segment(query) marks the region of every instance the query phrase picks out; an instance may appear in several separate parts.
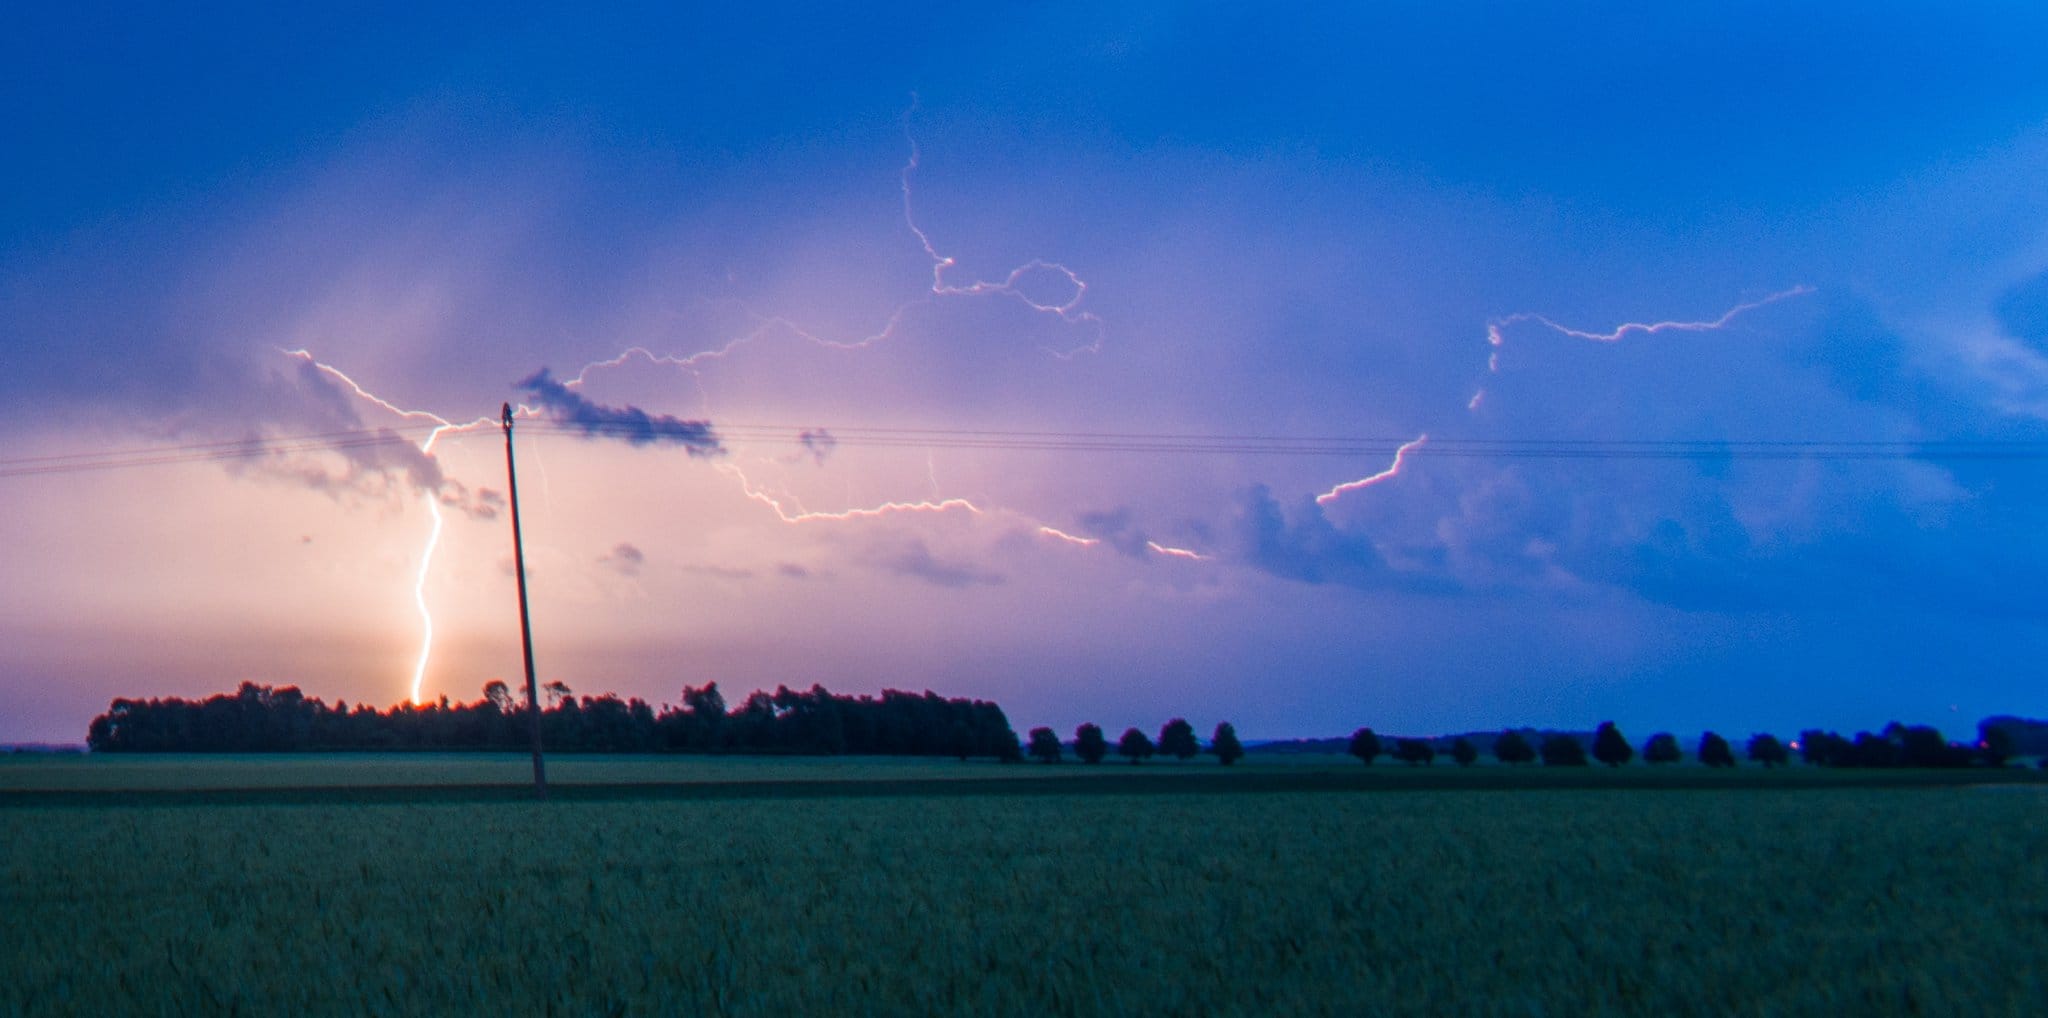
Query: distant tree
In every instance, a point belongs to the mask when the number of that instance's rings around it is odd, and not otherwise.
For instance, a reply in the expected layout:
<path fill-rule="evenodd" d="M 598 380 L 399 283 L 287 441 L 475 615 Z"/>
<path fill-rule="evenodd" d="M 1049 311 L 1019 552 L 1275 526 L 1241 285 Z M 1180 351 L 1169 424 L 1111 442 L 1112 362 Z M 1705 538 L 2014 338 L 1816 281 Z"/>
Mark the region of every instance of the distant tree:
<path fill-rule="evenodd" d="M 1682 758 L 1682 752 L 1674 735 L 1667 732 L 1661 732 L 1652 735 L 1645 743 L 1641 754 L 1646 764 L 1662 764 L 1679 762 Z"/>
<path fill-rule="evenodd" d="M 1162 728 L 1157 745 L 1157 752 L 1161 755 L 1174 757 L 1181 760 L 1191 759 L 1200 753 L 1200 747 L 1192 727 L 1185 719 L 1175 718 L 1166 723 Z"/>
<path fill-rule="evenodd" d="M 1397 739 L 1393 757 L 1412 766 L 1419 765 L 1432 765 L 1436 754 L 1434 747 L 1429 740 L 1414 738 L 1401 738 Z"/>
<path fill-rule="evenodd" d="M 1996 768 L 2004 768 L 2015 753 L 2015 739 L 2007 727 L 1989 726 L 1981 729 L 1978 751 L 1981 758 L 1986 765 Z"/>
<path fill-rule="evenodd" d="M 1948 743 L 1938 730 L 1928 726 L 1902 726 L 1895 723 L 1887 729 L 1887 737 L 1898 746 L 1898 760 L 1901 766 L 1921 768 L 1947 768 L 1967 766 L 1974 762 L 1976 755 L 1974 748 Z"/>
<path fill-rule="evenodd" d="M 1803 762 L 1810 765 L 1829 766 L 1838 762 L 1835 758 L 1847 748 L 1847 742 L 1836 733 L 1810 729 L 1801 732 L 1794 744 L 1801 756 Z"/>
<path fill-rule="evenodd" d="M 1724 737 L 1709 731 L 1703 733 L 1696 751 L 1697 758 L 1703 765 L 1714 768 L 1729 767 L 1735 766 L 1735 761 L 1731 746 Z"/>
<path fill-rule="evenodd" d="M 1789 763 L 1789 751 L 1775 736 L 1768 733 L 1759 733 L 1751 736 L 1747 743 L 1746 754 L 1749 759 L 1762 765 L 1767 769 Z"/>
<path fill-rule="evenodd" d="M 541 690 L 548 698 L 551 707 L 558 707 L 565 702 L 572 702 L 572 689 L 564 683 L 558 680 L 552 680 L 542 685 Z"/>
<path fill-rule="evenodd" d="M 485 700 L 501 714 L 510 714 L 516 710 L 516 704 L 505 681 L 494 679 L 485 684 L 483 691 Z"/>
<path fill-rule="evenodd" d="M 1359 758 L 1363 764 L 1369 765 L 1382 752 L 1381 741 L 1369 727 L 1363 727 L 1352 733 L 1347 750 L 1348 754 Z"/>
<path fill-rule="evenodd" d="M 1634 749 L 1613 722 L 1607 721 L 1601 723 L 1596 731 L 1592 752 L 1594 758 L 1612 767 L 1617 767 L 1630 761 L 1634 756 Z"/>
<path fill-rule="evenodd" d="M 1469 767 L 1475 763 L 1479 755 L 1477 750 L 1467 737 L 1459 736 L 1452 744 L 1450 752 L 1453 758 L 1460 767 Z"/>
<path fill-rule="evenodd" d="M 1059 762 L 1062 754 L 1062 747 L 1056 734 L 1049 727 L 1039 727 L 1031 730 L 1029 734 L 1029 755 L 1047 764 Z"/>
<path fill-rule="evenodd" d="M 1156 751 L 1155 743 L 1140 730 L 1134 727 L 1128 729 L 1120 738 L 1117 750 L 1119 755 L 1129 758 L 1132 764 L 1136 765 L 1143 759 L 1153 756 Z"/>
<path fill-rule="evenodd" d="M 1076 728 L 1075 751 L 1085 764 L 1099 764 L 1106 756 L 1109 748 L 1101 728 L 1093 723 L 1085 723 Z"/>
<path fill-rule="evenodd" d="M 1537 752 L 1524 735 L 1517 731 L 1510 730 L 1505 732 L 1495 740 L 1492 749 L 1497 760 L 1504 764 L 1525 764 L 1537 760 Z"/>
<path fill-rule="evenodd" d="M 1544 766 L 1589 766 L 1589 761 L 1584 746 L 1573 735 L 1555 734 L 1544 738 L 1539 750 Z"/>
<path fill-rule="evenodd" d="M 1224 766 L 1232 765 L 1244 756 L 1245 752 L 1230 722 L 1220 722 L 1216 727 L 1211 740 L 1210 752 L 1216 755 Z"/>

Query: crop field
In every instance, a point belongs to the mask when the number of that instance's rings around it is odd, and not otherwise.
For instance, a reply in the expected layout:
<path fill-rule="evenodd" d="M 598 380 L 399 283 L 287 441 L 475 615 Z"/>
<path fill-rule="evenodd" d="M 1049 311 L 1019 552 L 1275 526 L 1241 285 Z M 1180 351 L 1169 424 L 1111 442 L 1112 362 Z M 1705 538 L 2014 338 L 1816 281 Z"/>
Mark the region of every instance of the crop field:
<path fill-rule="evenodd" d="M 973 1014 L 2036 1014 L 2048 986 L 2048 787 L 2037 783 L 1888 788 L 1792 786 L 1413 789 L 1189 792 L 1169 778 L 1143 793 L 924 791 L 888 796 L 777 793 L 765 778 L 758 797 L 362 803 L 320 797 L 170 806 L 82 797 L 74 804 L 0 801 L 0 1014 L 138 1013 Z"/>

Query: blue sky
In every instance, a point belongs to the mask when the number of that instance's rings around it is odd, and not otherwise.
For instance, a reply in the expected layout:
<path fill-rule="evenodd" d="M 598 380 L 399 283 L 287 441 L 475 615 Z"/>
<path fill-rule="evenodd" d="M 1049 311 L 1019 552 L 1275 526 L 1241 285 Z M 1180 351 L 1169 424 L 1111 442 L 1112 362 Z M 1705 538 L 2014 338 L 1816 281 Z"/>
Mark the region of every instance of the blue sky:
<path fill-rule="evenodd" d="M 1378 5 L 1356 11 L 1098 3 L 982 10 L 530 11 L 29 11 L 0 44 L 7 182 L 0 199 L 0 423 L 22 457 L 404 424 L 343 384 L 457 421 L 489 413 L 543 366 L 597 402 L 735 425 L 1374 438 L 1386 449 L 1358 458 L 838 445 L 824 453 L 739 428 L 724 458 L 538 436 L 532 533 L 543 667 L 579 688 L 674 700 L 682 683 L 930 688 L 999 699 L 1020 725 L 1234 720 L 1249 737 L 1621 721 L 1626 729 L 1876 727 L 1895 717 L 1965 733 L 1982 714 L 2048 712 L 2029 664 L 2044 648 L 2038 462 L 1802 459 L 1564 460 L 1450 455 L 1484 441 L 2041 441 L 2048 408 L 2048 66 L 2037 58 L 2048 21 L 2034 6 Z M 423 635 L 414 584 L 438 626 L 423 691 L 465 698 L 515 667 L 488 435 L 437 445 L 433 469 L 347 450 L 0 480 L 20 563 L 0 578 L 0 739 L 72 739 L 111 695 L 208 692 L 250 678 L 385 704 L 406 696 Z M 1396 474 L 1320 503 L 1314 496 L 1388 470 L 1392 444 L 1428 435 Z M 434 506 L 447 509 L 446 544 L 423 552 Z"/>

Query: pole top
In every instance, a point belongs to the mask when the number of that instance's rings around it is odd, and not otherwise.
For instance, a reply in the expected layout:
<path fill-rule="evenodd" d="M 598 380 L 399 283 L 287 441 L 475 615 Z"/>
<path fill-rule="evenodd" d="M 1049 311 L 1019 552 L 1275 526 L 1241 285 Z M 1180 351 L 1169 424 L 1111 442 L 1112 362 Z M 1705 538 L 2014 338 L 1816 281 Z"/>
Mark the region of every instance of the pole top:
<path fill-rule="evenodd" d="M 503 426 L 508 429 L 512 426 L 513 420 L 513 412 L 509 402 L 503 403 L 501 420 Z"/>

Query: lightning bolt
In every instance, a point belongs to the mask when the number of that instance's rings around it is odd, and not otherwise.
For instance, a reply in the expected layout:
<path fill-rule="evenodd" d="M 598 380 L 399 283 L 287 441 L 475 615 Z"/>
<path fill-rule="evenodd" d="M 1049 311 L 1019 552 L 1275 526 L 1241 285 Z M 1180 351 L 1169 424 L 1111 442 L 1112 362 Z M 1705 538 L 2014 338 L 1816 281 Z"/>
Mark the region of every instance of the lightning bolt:
<path fill-rule="evenodd" d="M 911 310 L 943 298 L 999 298 L 1017 301 L 1030 311 L 1091 331 L 1091 341 L 1066 350 L 1040 349 L 1062 361 L 1101 350 L 1105 323 L 1081 305 L 1089 290 L 1088 282 L 1065 264 L 1036 257 L 1013 268 L 1001 280 L 952 281 L 959 261 L 940 249 L 932 234 L 917 221 L 914 180 L 922 164 L 922 152 L 911 124 L 920 104 L 915 95 L 900 119 L 908 154 L 897 175 L 904 223 L 931 264 L 931 282 L 925 295 L 895 307 L 878 330 L 851 340 L 824 338 L 785 316 L 763 314 L 735 299 L 730 302 L 755 322 L 751 330 L 710 348 L 687 354 L 662 354 L 643 346 L 628 347 L 614 356 L 587 363 L 564 385 L 580 389 L 595 373 L 622 368 L 637 361 L 691 372 L 779 331 L 830 350 L 862 350 L 891 339 Z M 809 511 L 791 494 L 776 495 L 752 480 L 736 462 L 718 463 L 718 471 L 736 481 L 745 497 L 768 508 L 783 524 L 874 519 L 892 515 L 962 512 L 979 517 L 988 513 L 970 499 L 941 496 L 934 459 L 927 453 L 927 471 L 933 497 L 914 501 L 892 501 L 835 511 Z M 1036 273 L 1049 273 L 1070 289 L 1072 295 L 1057 303 L 1032 297 L 1022 286 Z M 1079 537 L 1049 526 L 1038 526 L 1037 534 L 1087 548 L 1100 544 L 1098 539 Z M 1148 542 L 1149 550 L 1163 556 L 1200 561 L 1208 558 L 1193 550 Z"/>
<path fill-rule="evenodd" d="M 1102 319 L 1081 306 L 1090 288 L 1082 277 L 1063 263 L 1035 258 L 1013 268 L 999 280 L 951 281 L 958 259 L 941 251 L 930 233 L 916 220 L 913 182 L 921 164 L 921 153 L 911 125 L 919 103 L 914 95 L 901 120 L 909 154 L 898 174 L 904 222 L 931 264 L 931 282 L 926 295 L 895 307 L 877 332 L 851 340 L 836 340 L 815 334 L 787 317 L 762 314 L 738 301 L 732 302 L 755 323 L 753 329 L 712 348 L 688 354 L 662 354 L 643 346 L 632 346 L 611 357 L 587 363 L 563 385 L 580 389 L 595 372 L 623 368 L 638 359 L 691 372 L 778 331 L 829 349 L 862 349 L 892 338 L 913 309 L 944 298 L 996 298 L 1016 301 L 1030 311 L 1091 332 L 1089 341 L 1066 350 L 1041 349 L 1062 361 L 1100 351 L 1105 331 Z M 940 514 L 960 512 L 983 517 L 986 511 L 968 499 L 939 497 L 935 465 L 928 454 L 927 472 L 934 488 L 931 500 L 889 502 L 831 512 L 805 510 L 793 496 L 778 498 L 752 482 L 736 464 L 722 463 L 717 469 L 735 480 L 745 497 L 768 508 L 783 524 L 867 520 L 902 514 Z M 420 554 L 412 592 L 421 627 L 421 638 L 410 681 L 410 699 L 419 704 L 436 637 L 427 587 L 446 521 L 437 492 L 426 498 L 431 524 Z M 363 401 L 404 420 L 434 425 L 418 447 L 429 459 L 442 435 L 499 426 L 491 416 L 460 424 L 429 411 L 404 408 L 368 390 L 344 372 L 301 349 L 279 351 L 312 366 Z M 1070 293 L 1063 301 L 1037 299 L 1025 290 L 1026 282 L 1039 273 L 1055 277 Z M 1100 540 L 1076 536 L 1049 526 L 1039 526 L 1039 535 L 1084 547 L 1099 546 Z M 1193 550 L 1148 542 L 1150 552 L 1170 557 L 1205 562 L 1209 558 Z M 540 411 L 521 404 L 514 415 L 523 418 L 538 416 Z"/>
<path fill-rule="evenodd" d="M 1599 333 L 1570 328 L 1536 312 L 1521 312 L 1488 322 L 1487 331 L 1489 344 L 1497 349 L 1505 344 L 1503 329 L 1514 324 L 1531 321 L 1538 322 L 1566 336 L 1599 342 L 1616 343 L 1632 334 L 1651 335 L 1666 332 L 1694 332 L 1713 331 L 1724 327 L 1741 315 L 1783 300 L 1816 292 L 1814 287 L 1801 284 L 1766 296 L 1757 300 L 1735 305 L 1717 318 L 1706 321 L 1660 321 L 1652 323 L 1626 322 L 1609 332 Z"/>
<path fill-rule="evenodd" d="M 425 673 L 431 659 L 434 637 L 433 618 L 425 590 L 445 523 L 438 493 L 429 493 L 426 502 L 431 519 L 429 534 L 421 553 L 413 591 L 413 599 L 421 621 L 422 635 L 410 685 L 410 699 L 415 705 L 422 702 L 421 692 Z M 346 387 L 353 395 L 383 410 L 407 420 L 427 420 L 436 425 L 419 445 L 422 455 L 432 458 L 434 447 L 443 434 L 468 431 L 494 424 L 488 416 L 460 425 L 429 411 L 404 409 L 369 391 L 340 369 L 319 361 L 306 349 L 281 351 L 287 356 L 310 364 L 324 375 Z M 532 412 L 522 407 L 521 413 Z"/>
<path fill-rule="evenodd" d="M 1333 503 L 1346 493 L 1375 485 L 1399 474 L 1408 455 L 1414 450 L 1426 444 L 1428 438 L 1427 433 L 1397 447 L 1390 467 L 1364 478 L 1339 484 L 1328 491 L 1316 496 L 1315 503 L 1325 506 Z"/>
<path fill-rule="evenodd" d="M 1506 329 L 1517 324 L 1535 322 L 1565 336 L 1602 343 L 1617 343 L 1632 335 L 1654 335 L 1666 332 L 1706 332 L 1721 329 L 1743 314 L 1788 299 L 1816 293 L 1815 287 L 1801 284 L 1765 296 L 1757 300 L 1736 304 L 1715 319 L 1699 321 L 1626 322 L 1608 332 L 1595 332 L 1567 327 L 1537 312 L 1519 312 L 1489 321 L 1486 326 L 1486 337 L 1490 348 L 1487 365 L 1488 373 L 1499 372 L 1501 350 L 1506 345 Z M 1467 410 L 1477 411 L 1487 393 L 1482 386 L 1469 400 Z"/>

